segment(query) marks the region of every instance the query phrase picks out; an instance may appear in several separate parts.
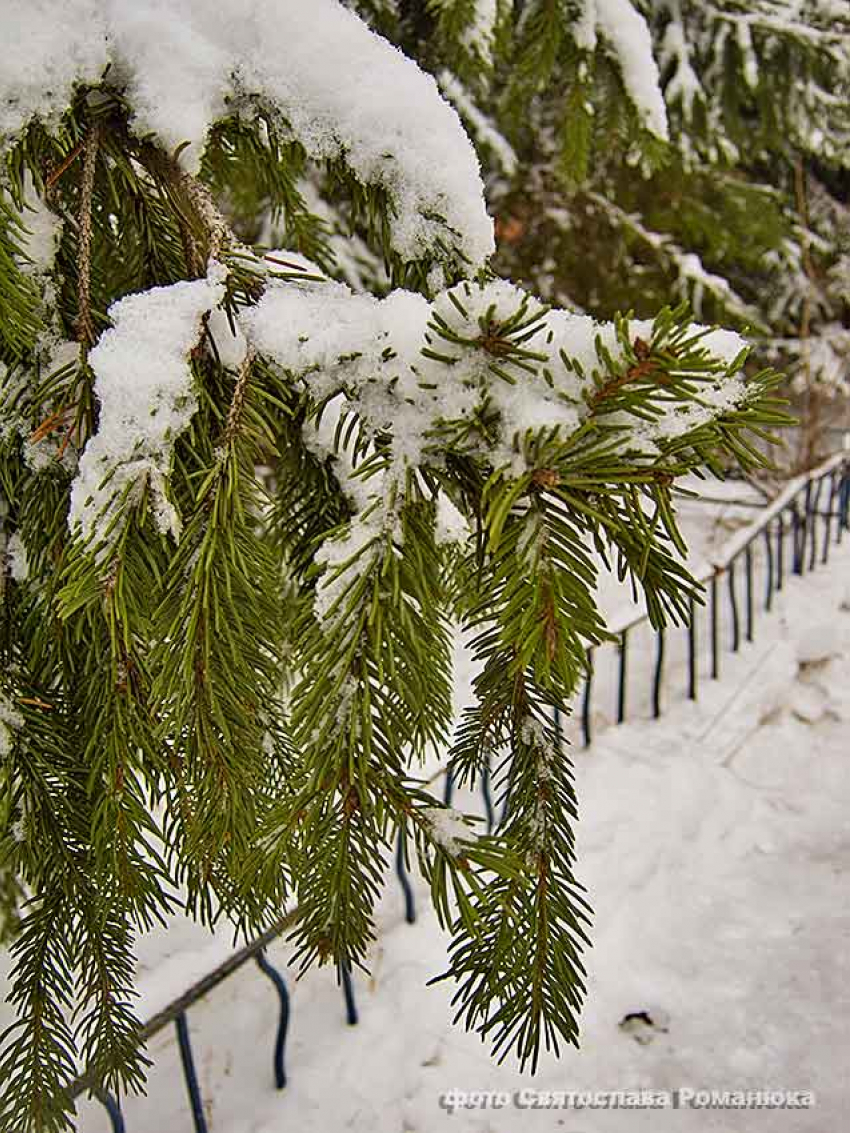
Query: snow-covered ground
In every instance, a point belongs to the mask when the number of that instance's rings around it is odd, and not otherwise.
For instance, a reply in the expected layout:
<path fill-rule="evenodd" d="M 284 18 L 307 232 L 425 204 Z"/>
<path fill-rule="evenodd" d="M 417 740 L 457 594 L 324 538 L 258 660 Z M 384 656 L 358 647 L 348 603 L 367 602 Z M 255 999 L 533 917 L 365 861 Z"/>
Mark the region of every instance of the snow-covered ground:
<path fill-rule="evenodd" d="M 596 915 L 581 1049 L 544 1062 L 536 1078 L 492 1064 L 478 1039 L 450 1026 L 450 985 L 423 986 L 445 963 L 445 942 L 418 887 L 418 924 L 403 924 L 401 893 L 391 877 L 381 911 L 371 978 L 354 977 L 361 1023 L 346 1027 L 341 993 L 327 972 L 313 972 L 291 987 L 292 1017 L 287 1056 L 289 1084 L 281 1094 L 272 1089 L 271 1053 L 278 1012 L 272 987 L 251 963 L 190 1010 L 189 1020 L 210 1129 L 219 1133 L 349 1130 L 391 1133 L 453 1129 L 497 1133 L 529 1128 L 581 1133 L 652 1129 L 829 1132 L 845 1128 L 850 1102 L 845 1070 L 850 1041 L 850 907 L 846 896 L 850 854 L 850 539 L 846 539 L 825 570 L 788 582 L 771 616 L 759 622 L 756 643 L 724 657 L 720 682 L 703 681 L 699 703 L 674 702 L 662 722 L 637 721 L 603 732 L 589 751 L 575 751 L 582 816 L 578 833 L 579 875 L 590 891 Z M 446 1113 L 439 1100 L 450 1089 L 515 1091 L 524 1087 L 546 1090 L 711 1089 L 814 1090 L 816 1106 L 797 1110 L 557 1110 L 480 1109 Z M 230 944 L 182 923 L 173 934 L 144 942 L 140 974 L 146 1016 L 225 955 Z M 123 1104 L 129 1133 L 190 1132 L 192 1125 L 171 1030 L 152 1040 L 148 1096 Z M 696 553 L 709 560 L 730 526 L 686 519 L 689 537 L 704 532 Z M 88 1101 L 80 1106 L 80 1133 L 108 1129 L 104 1110 Z M 657 1026 L 622 1029 L 624 1015 L 646 1012 Z M 269 955 L 285 971 L 287 947 L 277 942 Z M 723 507 L 727 519 L 743 511 Z"/>

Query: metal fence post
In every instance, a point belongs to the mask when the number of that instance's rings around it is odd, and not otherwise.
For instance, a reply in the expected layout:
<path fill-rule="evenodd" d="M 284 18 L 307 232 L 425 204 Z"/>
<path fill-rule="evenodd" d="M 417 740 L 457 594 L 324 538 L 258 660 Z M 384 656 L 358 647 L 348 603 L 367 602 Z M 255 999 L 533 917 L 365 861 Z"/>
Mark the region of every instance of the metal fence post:
<path fill-rule="evenodd" d="M 766 554 L 767 580 L 765 603 L 765 611 L 770 612 L 772 608 L 774 584 L 774 564 L 773 543 L 770 530 L 770 523 L 764 528 L 764 534 Z"/>
<path fill-rule="evenodd" d="M 491 762 L 489 752 L 485 759 L 481 774 L 481 791 L 485 809 L 485 813 L 487 828 L 487 832 L 491 833 L 494 827 L 495 819 L 491 790 Z M 557 717 L 558 710 L 554 709 Z M 559 726 L 556 721 L 556 728 Z"/>
<path fill-rule="evenodd" d="M 186 1015 L 184 1010 L 177 1015 L 175 1022 L 181 1061 L 195 1129 L 196 1133 L 208 1133 L 206 1119 L 203 1107 L 200 1089 L 193 1057 Z"/>
<path fill-rule="evenodd" d="M 738 652 L 740 644 L 740 630 L 739 617 L 736 592 L 735 587 L 735 560 L 733 559 L 729 562 L 727 571 L 729 584 L 729 592 L 732 616 L 733 638 L 733 652 Z"/>
<path fill-rule="evenodd" d="M 617 708 L 617 722 L 621 723 L 625 720 L 626 706 L 627 653 L 628 645 L 628 630 L 624 629 L 620 634 L 618 691 Z"/>
<path fill-rule="evenodd" d="M 719 679 L 719 639 L 718 616 L 718 574 L 715 570 L 711 577 L 710 590 L 711 649 L 712 667 L 712 679 Z"/>
<path fill-rule="evenodd" d="M 801 521 L 796 500 L 792 504 L 792 548 L 793 552 L 792 569 L 792 573 L 799 575 L 803 574 L 803 555 L 801 545 Z"/>
<path fill-rule="evenodd" d="M 746 638 L 748 642 L 753 642 L 754 620 L 753 581 L 753 566 L 751 545 L 747 544 L 745 551 L 746 602 Z"/>
<path fill-rule="evenodd" d="M 359 1020 L 354 994 L 350 968 L 349 964 L 339 964 L 338 969 L 340 975 L 343 991 L 346 1010 L 346 1020 L 348 1024 L 352 1026 L 357 1024 Z"/>
<path fill-rule="evenodd" d="M 848 471 L 848 466 L 845 462 L 840 471 L 838 487 L 836 512 L 837 526 L 836 544 L 841 544 L 843 538 L 844 522 L 844 512 L 843 508 L 845 489 L 847 481 Z"/>
<path fill-rule="evenodd" d="M 592 738 L 591 717 L 591 707 L 593 664 L 593 650 L 589 648 L 586 652 L 586 677 L 583 696 L 582 711 L 582 724 L 584 747 L 589 746 Z"/>
<path fill-rule="evenodd" d="M 821 560 L 824 565 L 828 562 L 829 553 L 832 534 L 832 528 L 833 510 L 835 506 L 837 469 L 833 469 L 830 475 L 830 488 L 825 520 L 825 533 Z"/>
<path fill-rule="evenodd" d="M 110 1121 L 112 1133 L 125 1133 L 125 1125 L 122 1113 L 116 1099 L 110 1094 L 103 1091 L 96 1091 L 95 1095 L 103 1107 L 106 1111 Z"/>
<path fill-rule="evenodd" d="M 256 962 L 261 971 L 270 979 L 278 994 L 280 1006 L 280 1011 L 273 1055 L 273 1065 L 276 1088 L 281 1089 L 286 1086 L 285 1060 L 285 1046 L 290 1017 L 290 1000 L 285 981 L 278 971 L 270 962 L 267 957 L 264 948 L 256 954 Z"/>
<path fill-rule="evenodd" d="M 663 670 L 665 638 L 664 629 L 660 628 L 656 633 L 657 651 L 653 682 L 653 715 L 656 719 L 660 717 L 661 713 L 661 705 L 660 692 Z"/>
<path fill-rule="evenodd" d="M 800 540 L 800 551 L 799 574 L 804 574 L 806 570 L 806 555 L 811 519 L 812 491 L 812 481 L 808 480 L 805 487 L 804 500 L 804 506 Z"/>
<path fill-rule="evenodd" d="M 404 828 L 401 824 L 398 829 L 396 851 L 396 871 L 403 893 L 405 912 L 405 919 L 408 924 L 414 924 L 416 919 L 414 895 L 407 871 L 406 858 L 406 837 Z"/>
<path fill-rule="evenodd" d="M 444 786 L 444 803 L 447 807 L 451 805 L 454 791 L 454 777 L 450 766 L 446 771 Z"/>
<path fill-rule="evenodd" d="M 816 565 L 817 553 L 817 527 L 819 503 L 822 492 L 824 477 L 820 477 L 817 482 L 813 501 L 810 509 L 811 537 L 810 553 L 808 567 L 809 570 L 813 570 Z"/>

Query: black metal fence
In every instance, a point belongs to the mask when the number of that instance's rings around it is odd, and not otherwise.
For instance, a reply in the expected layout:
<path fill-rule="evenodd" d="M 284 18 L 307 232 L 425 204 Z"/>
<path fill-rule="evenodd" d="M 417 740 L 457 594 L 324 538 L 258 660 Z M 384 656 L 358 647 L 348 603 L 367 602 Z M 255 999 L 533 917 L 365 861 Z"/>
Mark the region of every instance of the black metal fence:
<path fill-rule="evenodd" d="M 700 579 L 706 590 L 705 605 L 692 604 L 689 625 L 678 630 L 683 666 L 679 667 L 679 692 L 696 701 L 703 678 L 719 679 L 723 651 L 738 652 L 743 641 L 753 642 L 760 616 L 769 613 L 789 574 L 802 576 L 828 563 L 830 551 L 850 530 L 850 453 L 833 457 L 811 473 L 793 481 L 726 550 L 725 559 Z M 286 1086 L 285 1050 L 290 1021 L 290 1003 L 285 979 L 265 954 L 268 945 L 294 924 L 298 910 L 293 910 L 256 940 L 237 951 L 146 1023 L 141 1034 L 145 1041 L 173 1024 L 195 1133 L 208 1133 L 200 1085 L 194 1061 L 187 1014 L 189 1008 L 251 959 L 272 984 L 279 1003 L 278 1023 L 270 1063 L 271 1075 L 278 1090 Z M 648 694 L 650 717 L 661 717 L 671 690 L 669 684 L 674 630 L 652 630 L 644 614 L 617 628 L 616 667 L 610 722 L 620 724 L 630 717 L 634 687 L 629 664 L 630 644 L 640 631 L 654 636 L 654 662 Z M 594 732 L 598 654 L 613 647 L 602 645 L 589 650 L 587 676 L 580 694 L 581 711 L 576 720 L 584 745 L 590 745 Z M 395 868 L 403 896 L 405 920 L 412 925 L 416 918 L 414 895 L 405 864 L 406 850 L 402 832 L 396 845 Z M 125 1133 L 125 1120 L 115 1099 L 96 1089 L 84 1076 L 75 1083 L 71 1094 L 75 1098 L 92 1089 L 109 1117 L 113 1133 Z M 339 973 L 346 1023 L 356 1025 L 358 1016 L 351 973 L 343 968 Z M 479 786 L 488 830 L 496 821 L 489 774 L 485 769 Z M 444 770 L 444 800 L 449 805 L 455 791 L 450 770 Z M 567 719 L 559 713 L 555 723 L 561 731 Z"/>
<path fill-rule="evenodd" d="M 803 576 L 828 563 L 832 544 L 839 544 L 850 527 L 850 453 L 832 457 L 810 473 L 790 482 L 776 500 L 762 510 L 757 520 L 726 545 L 723 559 L 698 578 L 705 588 L 705 604 L 691 603 L 689 623 L 684 627 L 653 630 L 645 614 L 616 627 L 614 679 L 601 689 L 597 689 L 603 656 L 611 673 L 612 645 L 606 644 L 588 650 L 587 676 L 579 695 L 581 710 L 576 719 L 584 746 L 591 744 L 597 719 L 618 724 L 634 716 L 661 717 L 668 697 L 678 691 L 695 701 L 704 678 L 719 679 L 723 652 L 738 653 L 742 641 L 754 642 L 760 618 L 772 611 L 777 593 L 781 592 L 789 575 Z M 638 689 L 629 668 L 630 648 L 638 636 L 643 649 L 651 649 L 654 659 L 649 686 Z"/>

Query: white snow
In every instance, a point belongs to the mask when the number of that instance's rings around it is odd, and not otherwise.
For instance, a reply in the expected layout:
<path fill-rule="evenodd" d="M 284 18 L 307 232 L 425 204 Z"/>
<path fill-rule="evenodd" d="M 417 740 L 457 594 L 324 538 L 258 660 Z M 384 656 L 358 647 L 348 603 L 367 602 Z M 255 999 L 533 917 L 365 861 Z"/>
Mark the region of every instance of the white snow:
<path fill-rule="evenodd" d="M 147 483 L 153 494 L 156 520 L 161 530 L 178 536 L 180 521 L 164 490 L 175 440 L 190 422 L 197 406 L 188 356 L 200 337 L 203 316 L 217 306 L 224 297 L 224 268 L 212 263 L 207 278 L 155 288 L 123 298 L 109 308 L 113 326 L 103 334 L 88 358 L 95 375 L 95 390 L 100 406 L 99 429 L 86 445 L 72 489 L 68 527 L 98 542 L 116 534 L 113 521 L 120 517 L 125 498 L 132 504 Z"/>
<path fill-rule="evenodd" d="M 107 24 L 105 6 L 100 0 L 72 0 L 59 4 L 52 0 L 4 0 L 2 16 L 6 52 L 0 82 L 0 143 L 18 133 L 32 117 L 54 119 L 67 107 L 76 83 L 97 82 L 107 63 Z"/>
<path fill-rule="evenodd" d="M 240 324 L 236 321 L 231 325 L 226 313 L 222 308 L 216 307 L 210 313 L 207 323 L 207 329 L 215 344 L 216 351 L 222 364 L 232 370 L 238 370 L 247 355 L 248 345 Z"/>
<path fill-rule="evenodd" d="M 240 320 L 249 339 L 256 348 L 295 374 L 309 374 L 320 397 L 329 394 L 343 381 L 364 382 L 374 372 L 384 348 L 397 345 L 390 337 L 390 329 L 396 325 L 401 332 L 424 334 L 427 302 L 423 297 L 410 293 L 396 293 L 395 299 L 380 300 L 369 294 L 354 294 L 345 284 L 328 281 L 318 284 L 271 281 L 258 305 L 243 312 Z M 401 302 L 405 304 L 403 318 L 394 323 L 390 319 L 393 308 Z"/>
<path fill-rule="evenodd" d="M 737 46 L 741 55 L 742 71 L 746 84 L 752 91 L 758 87 L 758 66 L 749 23 L 744 20 L 736 21 L 735 29 Z"/>
<path fill-rule="evenodd" d="M 591 52 L 595 50 L 597 42 L 596 25 L 596 0 L 582 0 L 579 10 L 571 25 L 571 31 L 577 46 L 584 51 Z"/>
<path fill-rule="evenodd" d="M 407 468 L 440 456 L 429 448 L 429 437 L 440 422 L 461 422 L 486 401 L 501 414 L 501 439 L 479 454 L 516 476 L 527 470 L 519 441 L 530 431 L 557 429 L 567 438 L 591 412 L 584 394 L 593 375 L 606 372 L 598 347 L 606 349 L 616 367 L 624 360 L 615 325 L 563 310 L 548 310 L 511 282 L 463 283 L 436 296 L 431 304 L 421 295 L 397 290 L 385 298 L 353 293 L 344 283 L 272 279 L 258 304 L 240 314 L 241 325 L 252 346 L 305 383 L 318 403 L 343 391 L 348 405 L 359 416 L 368 436 L 386 430 L 392 437 L 392 455 L 383 490 L 385 497 Z M 682 434 L 746 400 L 747 389 L 732 365 L 746 344 L 737 334 L 694 324 L 691 329 L 703 347 L 728 369 L 700 380 L 698 400 L 685 403 L 658 393 L 654 400 L 659 416 L 649 424 L 624 413 L 608 417 L 628 431 L 623 443 L 632 451 L 655 452 L 658 439 Z M 488 345 L 496 330 L 508 323 L 507 341 L 533 353 L 513 369 L 499 352 L 505 344 Z M 652 321 L 632 320 L 628 335 L 652 339 Z M 523 326 L 511 331 L 509 321 L 524 309 Z"/>
<path fill-rule="evenodd" d="M 680 102 L 686 120 L 691 116 L 695 100 L 703 96 L 702 86 L 691 62 L 691 58 L 683 24 L 680 0 L 666 0 L 665 8 L 669 18 L 660 46 L 660 62 L 663 70 L 672 65 L 674 69 L 671 77 L 664 90 L 665 99 L 670 104 Z"/>
<path fill-rule="evenodd" d="M 432 807 L 423 809 L 420 813 L 426 820 L 429 826 L 432 838 L 439 845 L 450 855 L 457 856 L 462 852 L 464 844 L 474 840 L 474 834 L 464 817 L 462 813 L 450 807 Z"/>
<path fill-rule="evenodd" d="M 626 91 L 648 130 L 664 140 L 668 139 L 668 127 L 666 109 L 660 87 L 660 80 L 649 29 L 644 18 L 629 0 L 595 0 L 595 16 L 598 30 L 614 54 L 620 67 Z"/>
<path fill-rule="evenodd" d="M 24 723 L 23 718 L 2 693 L 0 693 L 0 759 L 6 758 L 11 750 L 14 739 L 14 732 L 22 728 Z"/>
<path fill-rule="evenodd" d="M 39 0 L 5 0 L 3 13 L 8 52 L 0 81 L 0 144 L 9 142 L 36 116 L 53 123 L 70 101 L 76 83 L 95 83 L 106 69 L 123 85 L 134 114 L 133 127 L 140 136 L 151 132 L 169 152 L 188 142 L 179 157 L 190 171 L 197 171 L 210 125 L 229 111 L 250 113 L 250 97 L 258 94 L 315 159 L 344 158 L 360 182 L 386 189 L 395 208 L 390 220 L 393 246 L 405 260 L 444 255 L 437 244 L 456 245 L 474 272 L 494 250 L 492 223 L 486 213 L 478 161 L 454 109 L 441 97 L 434 79 L 373 32 L 352 12 L 333 0 L 257 0 L 248 7 L 239 0 L 223 0 L 212 6 L 204 0 Z"/>
<path fill-rule="evenodd" d="M 321 621 L 344 625 L 347 606 L 345 597 L 360 577 L 371 569 L 382 549 L 380 545 L 385 534 L 385 518 L 376 500 L 372 510 L 355 515 L 342 535 L 326 541 L 317 551 L 315 557 L 316 564 L 326 569 L 317 586 L 314 607 L 317 616 Z"/>
<path fill-rule="evenodd" d="M 462 542 L 466 541 L 471 535 L 471 528 L 467 519 L 444 493 L 440 492 L 437 499 L 436 539 L 439 544 Z"/>
<path fill-rule="evenodd" d="M 52 269 L 56 250 L 58 236 L 61 228 L 61 220 L 44 203 L 35 191 L 29 170 L 24 177 L 24 200 L 25 208 L 21 218 L 26 233 L 20 241 L 22 256 L 19 262 L 25 272 L 38 275 L 46 274 Z"/>
<path fill-rule="evenodd" d="M 6 551 L 9 573 L 14 580 L 20 582 L 25 581 L 29 573 L 29 565 L 26 547 L 19 532 L 15 532 L 8 541 Z"/>
<path fill-rule="evenodd" d="M 488 67 L 492 65 L 493 42 L 498 11 L 498 0 L 472 0 L 471 7 L 471 18 L 461 36 L 464 46 L 472 53 L 476 55 L 484 66 Z"/>
<path fill-rule="evenodd" d="M 841 654 L 841 623 L 834 618 L 814 621 L 802 631 L 796 641 L 796 659 L 801 666 L 813 666 L 823 664 Z"/>

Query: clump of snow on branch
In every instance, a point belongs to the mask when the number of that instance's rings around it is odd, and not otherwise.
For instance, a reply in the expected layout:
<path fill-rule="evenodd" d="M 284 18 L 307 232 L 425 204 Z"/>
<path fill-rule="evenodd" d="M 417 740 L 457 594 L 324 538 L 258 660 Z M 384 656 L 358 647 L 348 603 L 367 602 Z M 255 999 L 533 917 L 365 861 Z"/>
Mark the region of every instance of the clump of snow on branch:
<path fill-rule="evenodd" d="M 347 605 L 344 599 L 359 578 L 375 565 L 386 536 L 385 514 L 376 498 L 368 510 L 354 515 L 345 532 L 336 538 L 328 540 L 316 551 L 315 560 L 317 566 L 326 568 L 317 587 L 314 604 L 314 612 L 321 622 L 344 624 Z"/>
<path fill-rule="evenodd" d="M 544 724 L 539 720 L 529 715 L 523 719 L 520 729 L 520 741 L 527 746 L 536 750 L 540 760 L 541 777 L 549 777 L 545 774 L 554 761 L 556 753 L 552 740 Z"/>
<path fill-rule="evenodd" d="M 447 544 L 464 542 L 471 537 L 471 527 L 468 520 L 442 491 L 438 496 L 435 535 L 438 544 Z"/>
<path fill-rule="evenodd" d="M 9 574 L 16 582 L 22 582 L 26 580 L 29 574 L 29 562 L 26 547 L 19 532 L 15 532 L 10 538 L 6 550 L 6 557 Z"/>
<path fill-rule="evenodd" d="M 369 436 L 387 433 L 392 447 L 390 468 L 398 479 L 405 469 L 426 460 L 439 462 L 439 450 L 429 439 L 440 422 L 466 420 L 486 403 L 498 409 L 501 420 L 501 449 L 481 449 L 480 456 L 513 461 L 514 439 L 530 431 L 558 429 L 566 439 L 591 412 L 586 394 L 592 392 L 591 377 L 604 373 L 608 357 L 615 366 L 623 363 L 623 348 L 614 325 L 595 322 L 590 316 L 546 308 L 510 282 L 498 280 L 481 285 L 464 283 L 428 301 L 418 294 L 397 291 L 382 299 L 352 292 L 343 283 L 271 281 L 257 305 L 239 316 L 248 339 L 259 352 L 305 382 L 318 403 L 341 393 Z M 741 400 L 744 384 L 733 374 L 712 374 L 712 384 L 700 389 L 699 405 L 718 412 Z M 746 344 L 737 334 L 692 326 L 706 352 L 731 366 Z M 646 439 L 678 433 L 683 416 L 677 412 L 669 421 L 647 424 L 637 431 Z M 501 352 L 511 345 L 522 345 L 522 370 L 513 377 L 506 375 Z M 639 319 L 630 324 L 632 335 L 651 339 L 654 323 Z"/>
<path fill-rule="evenodd" d="M 672 72 L 664 90 L 665 99 L 669 105 L 679 104 L 686 119 L 691 117 L 695 101 L 702 99 L 703 95 L 702 86 L 691 62 L 691 55 L 685 30 L 679 0 L 666 0 L 665 8 L 668 21 L 660 45 L 659 60 L 662 70 Z"/>
<path fill-rule="evenodd" d="M 17 241 L 21 254 L 18 260 L 22 269 L 29 274 L 43 275 L 51 271 L 53 266 L 59 232 L 61 227 L 61 221 L 43 202 L 35 190 L 28 170 L 24 179 L 24 211 L 21 217 L 23 229 L 22 234 Z"/>
<path fill-rule="evenodd" d="M 248 351 L 248 345 L 241 328 L 237 322 L 231 323 L 225 311 L 220 308 L 215 308 L 210 312 L 207 324 L 207 330 L 215 345 L 215 349 L 219 360 L 223 366 L 237 371 L 244 361 Z"/>
<path fill-rule="evenodd" d="M 578 45 L 585 50 L 593 50 L 597 42 L 597 32 L 619 66 L 625 89 L 646 129 L 665 141 L 668 137 L 668 122 L 657 63 L 654 56 L 651 35 L 645 20 L 629 0 L 584 0 L 582 13 L 575 25 L 574 36 Z"/>
<path fill-rule="evenodd" d="M 472 54 L 477 55 L 485 67 L 492 66 L 492 55 L 498 6 L 496 0 L 473 0 L 470 21 L 462 33 L 462 41 L 464 45 Z"/>
<path fill-rule="evenodd" d="M 472 427 L 464 432 L 466 451 L 515 477 L 529 471 L 521 439 L 544 430 L 567 440 L 593 412 L 622 429 L 623 452 L 654 457 L 661 443 L 706 423 L 745 401 L 747 391 L 737 362 L 746 343 L 735 333 L 691 325 L 690 336 L 709 362 L 691 375 L 696 391 L 685 396 L 667 392 L 661 384 L 653 391 L 651 420 L 625 411 L 607 412 L 595 399 L 599 386 L 628 366 L 624 343 L 616 327 L 580 314 L 546 308 L 510 282 L 462 283 L 428 301 L 421 295 L 398 290 L 385 298 L 356 293 L 336 281 L 270 279 L 259 302 L 239 315 L 249 345 L 304 385 L 318 409 L 304 425 L 304 444 L 322 459 L 333 457 L 338 480 L 355 512 L 349 526 L 320 549 L 316 561 L 327 569 L 317 589 L 316 612 L 324 620 L 344 613 L 342 598 L 388 547 L 402 538 L 399 508 L 408 474 L 423 465 L 439 468 L 445 460 L 440 428 L 468 425 L 485 410 L 498 412 L 496 431 L 485 436 Z M 372 456 L 380 436 L 383 464 L 371 464 L 367 479 L 334 440 L 340 413 L 356 417 L 362 461 Z M 439 498 L 437 535 L 440 542 L 466 537 L 463 517 Z M 630 340 L 652 341 L 655 323 L 641 319 L 628 324 Z"/>
<path fill-rule="evenodd" d="M 444 851 L 452 856 L 457 856 L 462 853 L 464 845 L 475 841 L 475 836 L 461 813 L 449 807 L 428 807 L 419 812 L 426 821 L 432 838 Z"/>
<path fill-rule="evenodd" d="M 189 425 L 197 405 L 188 355 L 200 337 L 203 317 L 223 300 L 225 268 L 213 263 L 206 278 L 153 289 L 121 299 L 109 311 L 114 326 L 105 332 L 88 358 L 95 376 L 95 391 L 100 404 L 99 429 L 84 450 L 71 494 L 69 526 L 98 541 L 106 538 L 125 501 L 133 503 L 147 485 L 153 494 L 155 517 L 160 530 L 178 536 L 180 521 L 164 490 L 176 437 Z"/>
<path fill-rule="evenodd" d="M 97 83 L 107 64 L 107 26 L 105 6 L 100 0 L 71 0 L 59 5 L 50 0 L 3 0 L 4 61 L 0 77 L 0 142 L 18 134 L 33 117 L 49 120 L 55 118 L 67 107 L 76 83 Z"/>
<path fill-rule="evenodd" d="M 6 697 L 0 694 L 0 758 L 5 758 L 11 750 L 14 739 L 14 733 L 22 728 L 24 723 L 23 718 Z"/>
<path fill-rule="evenodd" d="M 251 96 L 259 96 L 316 160 L 343 158 L 361 182 L 382 187 L 393 201 L 389 220 L 393 246 L 404 260 L 447 255 L 443 249 L 457 246 L 453 267 L 478 268 L 494 250 L 492 224 L 487 215 L 477 157 L 454 109 L 440 95 L 434 80 L 335 0 L 260 0 L 248 6 L 236 0 L 209 5 L 187 0 L 99 0 L 73 0 L 64 6 L 29 0 L 5 0 L 3 29 L 12 40 L 0 81 L 0 143 L 14 139 L 34 116 L 51 120 L 70 103 L 76 83 L 96 83 L 108 69 L 126 89 L 125 96 L 134 113 L 132 127 L 140 136 L 151 133 L 171 152 L 188 141 L 179 158 L 191 172 L 197 170 L 210 126 L 228 112 L 252 113 Z"/>

